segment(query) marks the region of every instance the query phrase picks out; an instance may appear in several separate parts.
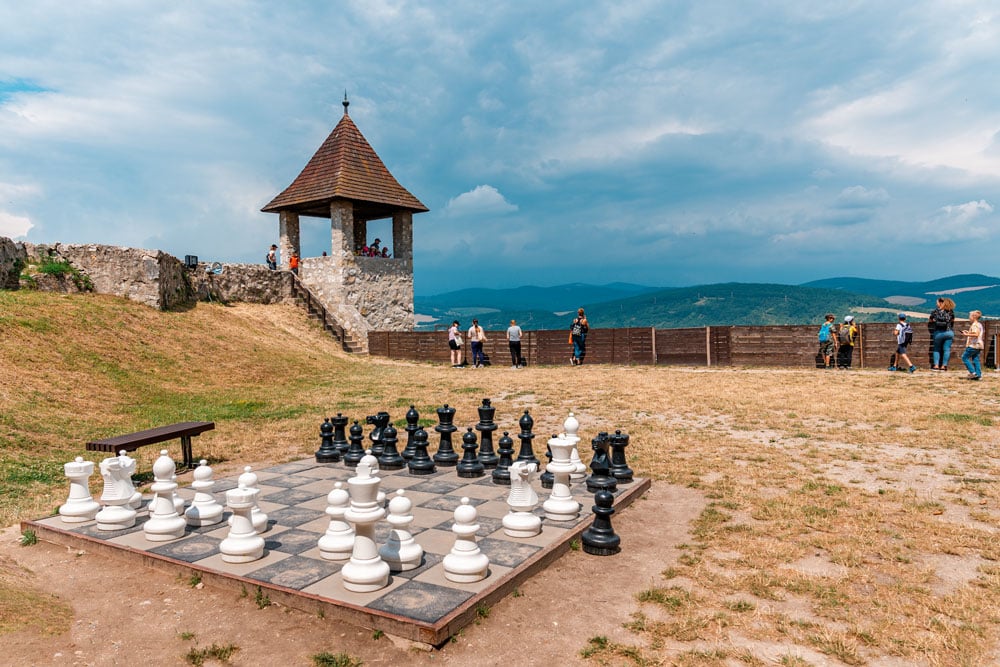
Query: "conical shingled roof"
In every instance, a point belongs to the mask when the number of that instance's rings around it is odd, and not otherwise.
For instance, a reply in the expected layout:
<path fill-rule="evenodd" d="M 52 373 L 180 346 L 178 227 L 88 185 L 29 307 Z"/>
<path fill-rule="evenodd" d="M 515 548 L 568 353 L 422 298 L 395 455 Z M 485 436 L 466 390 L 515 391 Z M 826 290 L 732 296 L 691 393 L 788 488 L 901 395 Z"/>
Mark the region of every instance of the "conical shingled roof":
<path fill-rule="evenodd" d="M 423 212 L 430 210 L 397 182 L 348 115 L 345 100 L 345 112 L 341 120 L 293 182 L 261 210 L 265 212 L 293 211 L 303 215 L 319 217 L 330 217 L 329 203 L 336 199 L 351 200 L 355 205 L 355 215 L 363 219 L 376 219 L 389 216 L 400 210 Z"/>

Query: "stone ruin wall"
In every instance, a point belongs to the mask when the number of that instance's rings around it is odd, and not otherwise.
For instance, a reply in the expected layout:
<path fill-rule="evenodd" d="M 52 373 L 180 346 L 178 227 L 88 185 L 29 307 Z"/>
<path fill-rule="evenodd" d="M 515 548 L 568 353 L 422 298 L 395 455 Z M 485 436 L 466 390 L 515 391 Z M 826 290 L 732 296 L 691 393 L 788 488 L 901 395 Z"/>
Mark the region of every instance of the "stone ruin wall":
<path fill-rule="evenodd" d="M 282 303 L 291 300 L 291 276 L 286 272 L 269 270 L 264 264 L 223 264 L 221 274 L 210 273 L 211 265 L 201 261 L 194 270 L 188 272 L 188 277 L 194 298 L 200 301 L 232 301 L 267 304 Z"/>
<path fill-rule="evenodd" d="M 18 289 L 20 272 L 27 259 L 27 253 L 23 243 L 16 243 L 7 237 L 0 237 L 0 289 Z"/>

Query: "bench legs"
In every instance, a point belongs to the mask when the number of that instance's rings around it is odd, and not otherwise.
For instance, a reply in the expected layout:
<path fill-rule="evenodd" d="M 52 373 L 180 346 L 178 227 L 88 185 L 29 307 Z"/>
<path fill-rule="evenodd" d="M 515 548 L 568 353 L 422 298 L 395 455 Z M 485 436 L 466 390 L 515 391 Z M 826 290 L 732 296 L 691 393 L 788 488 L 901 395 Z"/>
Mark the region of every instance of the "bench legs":
<path fill-rule="evenodd" d="M 182 436 L 181 439 L 183 462 L 184 467 L 189 469 L 195 467 L 193 458 L 191 436 Z"/>

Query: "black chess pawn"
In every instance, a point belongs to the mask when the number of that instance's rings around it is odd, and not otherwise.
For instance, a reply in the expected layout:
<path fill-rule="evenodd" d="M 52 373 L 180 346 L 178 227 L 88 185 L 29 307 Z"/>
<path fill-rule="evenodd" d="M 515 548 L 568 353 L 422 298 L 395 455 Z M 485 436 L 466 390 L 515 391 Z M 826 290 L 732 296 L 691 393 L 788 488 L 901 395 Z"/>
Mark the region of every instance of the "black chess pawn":
<path fill-rule="evenodd" d="M 417 475 L 428 475 L 436 472 L 436 466 L 428 454 L 427 450 L 428 442 L 428 433 L 422 429 L 418 429 L 414 434 L 414 454 L 408 463 L 408 467 L 410 474 Z"/>
<path fill-rule="evenodd" d="M 586 487 L 589 492 L 595 492 L 601 490 L 613 492 L 617 490 L 617 481 L 610 474 L 610 460 L 607 450 L 609 436 L 606 432 L 600 432 L 592 441 L 592 449 L 594 453 L 590 465 L 592 473 L 586 480 Z"/>
<path fill-rule="evenodd" d="M 456 466 L 459 459 L 459 455 L 453 448 L 451 436 L 457 429 L 453 423 L 454 417 L 456 412 L 455 408 L 449 407 L 446 403 L 443 407 L 436 410 L 439 419 L 439 423 L 434 430 L 440 434 L 440 441 L 438 449 L 432 458 L 436 464 L 445 467 Z"/>
<path fill-rule="evenodd" d="M 357 420 L 355 420 L 349 430 L 349 447 L 343 458 L 345 465 L 349 467 L 356 467 L 361 460 L 365 455 L 365 451 L 363 447 L 364 434 L 363 433 L 363 428 Z"/>
<path fill-rule="evenodd" d="M 625 450 L 629 443 L 629 438 L 628 434 L 624 434 L 620 430 L 616 430 L 614 435 L 610 437 L 611 458 L 610 471 L 611 475 L 615 478 L 618 483 L 627 484 L 633 482 L 633 472 L 626 463 Z"/>
<path fill-rule="evenodd" d="M 349 421 L 348 417 L 338 413 L 335 417 L 331 417 L 330 420 L 334 428 L 333 439 L 333 445 L 342 456 L 348 450 L 349 446 L 346 434 L 346 429 Z"/>
<path fill-rule="evenodd" d="M 340 453 L 335 446 L 333 440 L 334 427 L 329 418 L 325 418 L 320 428 L 321 444 L 319 448 L 315 453 L 315 459 L 317 463 L 330 463 L 340 461 Z"/>
<path fill-rule="evenodd" d="M 381 455 L 383 451 L 383 433 L 385 428 L 389 425 L 390 419 L 389 413 L 382 411 L 374 415 L 366 417 L 366 423 L 374 426 L 373 431 L 369 434 L 369 438 L 372 444 L 370 448 L 373 455 L 377 457 Z"/>
<path fill-rule="evenodd" d="M 548 471 L 548 465 L 546 465 L 546 470 L 540 476 L 541 487 L 547 489 L 552 489 L 554 485 L 554 474 Z M 547 444 L 545 454 L 548 463 L 551 463 L 553 456 L 551 449 Z M 551 437 L 556 438 L 555 434 Z"/>
<path fill-rule="evenodd" d="M 610 491 L 600 490 L 595 495 L 595 504 L 592 508 L 595 517 L 591 526 L 582 533 L 581 538 L 583 550 L 588 554 L 601 556 L 614 555 L 620 551 L 620 537 L 615 533 L 611 523 L 611 517 L 615 512 L 613 507 L 614 497 Z"/>
<path fill-rule="evenodd" d="M 385 427 L 382 435 L 383 451 L 381 455 L 377 457 L 380 469 L 391 470 L 399 470 L 406 467 L 406 461 L 397 450 L 397 430 L 390 424 Z"/>
<path fill-rule="evenodd" d="M 491 469 L 496 467 L 500 459 L 494 451 L 492 438 L 494 432 L 498 427 L 494 421 L 493 422 L 496 408 L 490 404 L 492 399 L 484 398 L 481 406 L 477 408 L 479 413 L 480 421 L 474 428 L 481 433 L 478 458 L 486 469 Z"/>
<path fill-rule="evenodd" d="M 535 464 L 537 469 L 541 467 L 541 463 L 534 454 L 532 448 L 532 441 L 535 436 L 531 431 L 534 423 L 533 419 L 530 415 L 528 410 L 525 410 L 523 415 L 519 421 L 521 432 L 517 435 L 521 442 L 520 451 L 516 460 L 519 461 L 524 461 Z"/>
<path fill-rule="evenodd" d="M 472 427 L 468 427 L 466 432 L 462 438 L 463 443 L 462 447 L 464 454 L 462 460 L 458 462 L 456 469 L 457 475 L 462 478 L 482 477 L 485 473 L 485 469 L 483 463 L 478 459 L 477 452 L 478 448 L 477 439 Z"/>
<path fill-rule="evenodd" d="M 510 465 L 513 463 L 514 445 L 513 440 L 509 435 L 509 433 L 505 431 L 498 442 L 498 446 L 499 460 L 496 468 L 492 473 L 492 479 L 494 484 L 509 486 L 511 482 L 509 470 Z"/>
<path fill-rule="evenodd" d="M 407 441 L 401 455 L 404 459 L 408 461 L 412 459 L 414 454 L 414 434 L 420 429 L 419 422 L 419 414 L 414 405 L 411 405 L 405 416 L 406 424 L 404 428 L 407 434 Z"/>

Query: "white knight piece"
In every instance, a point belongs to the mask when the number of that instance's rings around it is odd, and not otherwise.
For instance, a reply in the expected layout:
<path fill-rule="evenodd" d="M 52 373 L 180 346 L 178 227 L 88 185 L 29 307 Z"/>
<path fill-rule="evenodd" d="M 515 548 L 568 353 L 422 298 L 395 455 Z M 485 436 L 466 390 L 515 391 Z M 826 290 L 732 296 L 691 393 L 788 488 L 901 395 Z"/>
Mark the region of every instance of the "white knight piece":
<path fill-rule="evenodd" d="M 516 461 L 509 466 L 511 489 L 506 502 L 511 510 L 502 518 L 502 524 L 506 535 L 518 538 L 527 538 L 537 535 L 541 532 L 541 519 L 531 511 L 539 504 L 539 498 L 532 486 L 531 482 L 537 470 L 536 464 L 524 461 Z"/>
<path fill-rule="evenodd" d="M 105 506 L 96 516 L 98 530 L 110 531 L 127 529 L 135 525 L 136 517 L 136 512 L 129 504 L 135 491 L 131 481 L 131 470 L 122 468 L 120 458 L 116 456 L 102 460 L 99 467 L 104 481 L 104 488 L 100 500 Z"/>

